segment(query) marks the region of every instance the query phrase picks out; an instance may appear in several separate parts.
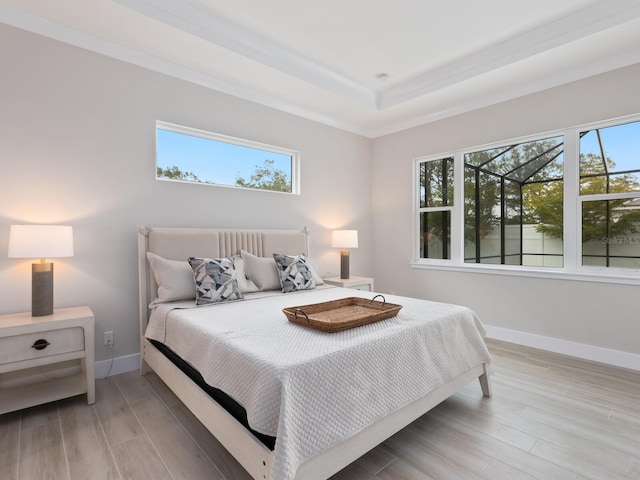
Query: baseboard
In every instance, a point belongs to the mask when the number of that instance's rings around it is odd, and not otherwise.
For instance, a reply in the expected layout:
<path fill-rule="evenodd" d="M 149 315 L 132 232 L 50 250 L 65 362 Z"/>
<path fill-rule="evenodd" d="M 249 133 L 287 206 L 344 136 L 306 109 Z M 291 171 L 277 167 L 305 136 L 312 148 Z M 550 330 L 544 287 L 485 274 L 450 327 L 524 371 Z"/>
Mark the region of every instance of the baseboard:
<path fill-rule="evenodd" d="M 526 346 L 597 362 L 625 368 L 640 371 L 640 354 L 637 354 L 599 347 L 555 338 L 497 327 L 485 325 L 488 338 L 494 339 Z"/>
<path fill-rule="evenodd" d="M 136 370 L 139 369 L 140 355 L 139 353 L 120 357 L 117 357 L 113 359 L 101 361 L 95 363 L 95 378 L 102 378 L 109 376 Z"/>
<path fill-rule="evenodd" d="M 485 325 L 485 329 L 489 338 L 508 342 L 597 362 L 640 371 L 640 354 L 636 354 L 549 337 L 493 326 Z M 94 363 L 96 378 L 103 378 L 107 376 L 133 371 L 139 369 L 140 353 L 126 356 L 113 358 L 113 366 L 110 359 Z"/>

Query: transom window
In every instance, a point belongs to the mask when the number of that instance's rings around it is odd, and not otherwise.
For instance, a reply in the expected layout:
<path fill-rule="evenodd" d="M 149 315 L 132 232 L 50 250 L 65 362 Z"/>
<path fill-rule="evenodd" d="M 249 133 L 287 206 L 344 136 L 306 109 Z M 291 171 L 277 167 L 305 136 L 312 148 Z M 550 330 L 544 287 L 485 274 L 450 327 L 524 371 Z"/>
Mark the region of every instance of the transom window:
<path fill-rule="evenodd" d="M 299 153 L 293 150 L 263 144 L 163 122 L 156 122 L 156 178 L 162 180 L 177 181 L 211 185 L 255 189 L 289 193 L 299 193 L 298 179 L 299 163 Z"/>

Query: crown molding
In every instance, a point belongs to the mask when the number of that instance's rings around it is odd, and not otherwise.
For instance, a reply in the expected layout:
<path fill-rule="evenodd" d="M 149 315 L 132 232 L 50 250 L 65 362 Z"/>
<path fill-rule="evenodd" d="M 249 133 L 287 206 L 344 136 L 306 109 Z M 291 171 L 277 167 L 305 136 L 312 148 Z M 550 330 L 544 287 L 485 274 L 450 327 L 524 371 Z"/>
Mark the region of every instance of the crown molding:
<path fill-rule="evenodd" d="M 484 50 L 476 56 L 456 61 L 436 71 L 429 72 L 419 78 L 394 87 L 379 96 L 363 87 L 341 89 L 335 86 L 342 83 L 315 81 L 310 83 L 349 98 L 360 98 L 361 104 L 371 109 L 373 117 L 370 124 L 350 122 L 253 89 L 95 36 L 33 15 L 18 9 L 0 5 L 0 22 L 176 78 L 329 126 L 370 138 L 386 135 L 477 109 L 632 64 L 640 62 L 640 51 L 612 56 L 597 62 L 592 62 L 582 67 L 504 89 L 495 94 L 453 104 L 444 110 L 425 115 L 416 113 L 411 119 L 385 122 L 384 126 L 374 126 L 377 114 L 374 105 L 380 103 L 379 112 L 398 104 L 436 91 L 458 81 L 478 75 L 474 68 L 489 71 L 508 64 L 518 59 L 516 46 L 527 51 L 530 57 L 537 48 L 535 42 L 546 41 L 543 51 L 565 44 L 570 41 L 640 17 L 640 3 L 636 0 L 605 0 L 543 28 L 528 32 L 506 42 Z M 300 79 L 290 71 L 305 70 L 308 76 L 313 77 L 319 72 L 327 78 L 333 78 L 330 70 L 313 67 L 308 60 L 294 54 L 293 67 L 286 61 L 287 53 L 280 46 L 273 56 L 272 44 L 264 45 L 256 35 L 240 30 L 223 22 L 218 30 L 224 30 L 224 38 L 239 38 L 249 50 L 259 47 L 263 49 L 262 56 L 279 58 L 270 63 L 284 62 L 292 68 L 288 72 Z M 159 10 L 159 5 L 188 5 L 180 0 L 111 0 L 124 5 L 135 4 L 155 9 L 157 16 L 172 16 L 167 10 Z M 217 20 L 209 14 L 205 23 Z M 464 68 L 466 59 L 471 62 L 471 67 Z M 205 27 L 200 24 L 198 31 Z M 196 14 L 192 9 L 190 15 Z"/>
<path fill-rule="evenodd" d="M 369 131 L 360 125 L 338 119 L 281 99 L 193 69 L 154 56 L 47 20 L 16 9 L 0 5 L 0 22 L 21 29 L 138 66 L 217 91 L 313 121 L 363 136 L 369 137 Z"/>
<path fill-rule="evenodd" d="M 111 0 L 121 5 L 246 57 L 272 67 L 338 95 L 347 97 L 380 110 L 384 110 L 512 63 L 552 49 L 589 35 L 640 17 L 640 3 L 636 0 L 603 0 L 551 22 L 518 35 L 413 78 L 395 85 L 381 92 L 371 90 L 347 78 L 257 34 L 202 10 L 182 0 Z"/>
<path fill-rule="evenodd" d="M 537 28 L 533 29 L 481 50 L 394 86 L 379 94 L 377 107 L 381 110 L 403 103 L 515 62 L 569 43 L 573 41 L 640 17 L 640 3 L 636 0 L 606 0 L 597 3 Z"/>
<path fill-rule="evenodd" d="M 592 62 L 581 67 L 572 69 L 568 71 L 564 71 L 525 83 L 520 83 L 511 87 L 505 88 L 492 95 L 485 95 L 472 100 L 453 104 L 447 109 L 425 115 L 416 116 L 406 121 L 391 122 L 383 127 L 368 129 L 368 136 L 375 138 L 409 129 L 469 112 L 553 88 L 632 65 L 640 63 L 640 50 L 610 56 L 599 62 Z"/>
<path fill-rule="evenodd" d="M 334 71 L 318 64 L 264 37 L 221 18 L 217 17 L 182 0 L 111 0 L 116 3 L 197 37 L 293 76 L 332 92 L 355 100 L 368 105 L 375 105 L 377 100 L 376 93 Z"/>

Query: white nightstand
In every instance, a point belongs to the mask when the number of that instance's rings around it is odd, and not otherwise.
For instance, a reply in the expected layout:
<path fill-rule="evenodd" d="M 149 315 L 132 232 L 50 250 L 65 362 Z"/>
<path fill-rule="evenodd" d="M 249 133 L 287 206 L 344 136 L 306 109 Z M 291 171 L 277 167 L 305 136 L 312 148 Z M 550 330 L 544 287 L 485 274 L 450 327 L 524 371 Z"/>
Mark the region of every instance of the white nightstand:
<path fill-rule="evenodd" d="M 352 276 L 348 279 L 342 279 L 339 277 L 334 277 L 324 278 L 323 281 L 328 284 L 337 286 L 359 290 L 374 291 L 374 279 L 369 277 L 364 277 Z"/>
<path fill-rule="evenodd" d="M 30 312 L 4 315 L 0 315 L 0 377 L 5 373 L 77 359 L 81 359 L 82 372 L 78 374 L 21 385 L 0 387 L 0 414 L 86 393 L 88 405 L 95 403 L 94 346 L 94 316 L 89 307 L 81 306 L 72 308 L 56 309 L 52 315 L 37 317 L 32 317 Z"/>

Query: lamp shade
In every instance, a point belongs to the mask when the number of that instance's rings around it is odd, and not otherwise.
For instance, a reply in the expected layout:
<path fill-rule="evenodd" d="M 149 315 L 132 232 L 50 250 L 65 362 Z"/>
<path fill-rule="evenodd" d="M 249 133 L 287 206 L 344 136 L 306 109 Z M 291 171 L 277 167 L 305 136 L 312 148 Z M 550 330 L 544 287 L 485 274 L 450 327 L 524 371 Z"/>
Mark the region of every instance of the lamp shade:
<path fill-rule="evenodd" d="M 11 225 L 9 236 L 8 257 L 13 258 L 48 258 L 69 257 L 73 256 L 73 234 L 71 226 L 44 225 Z"/>
<path fill-rule="evenodd" d="M 357 230 L 334 230 L 332 233 L 332 248 L 358 248 L 358 234 Z"/>

